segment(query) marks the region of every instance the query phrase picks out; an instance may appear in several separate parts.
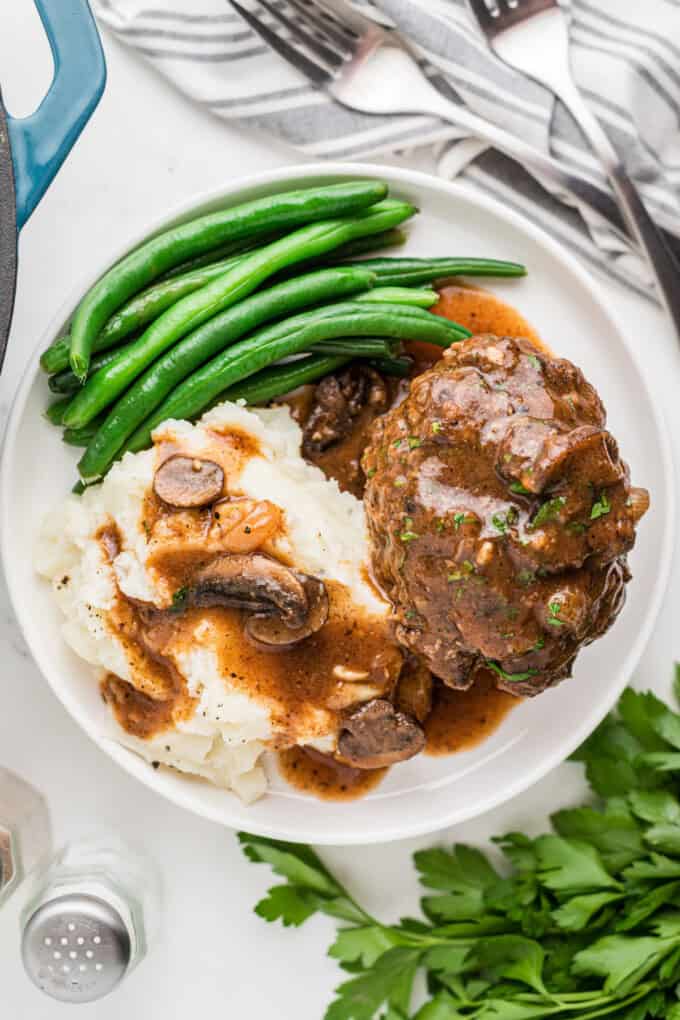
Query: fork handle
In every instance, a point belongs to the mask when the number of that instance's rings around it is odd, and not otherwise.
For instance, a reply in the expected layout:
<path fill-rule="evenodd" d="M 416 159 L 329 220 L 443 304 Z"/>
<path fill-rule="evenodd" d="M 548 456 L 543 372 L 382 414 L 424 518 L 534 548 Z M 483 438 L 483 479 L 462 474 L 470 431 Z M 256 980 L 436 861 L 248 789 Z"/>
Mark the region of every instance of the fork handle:
<path fill-rule="evenodd" d="M 680 266 L 667 242 L 645 207 L 637 187 L 627 172 L 623 163 L 601 124 L 587 105 L 574 84 L 564 81 L 556 92 L 558 96 L 571 112 L 606 170 L 629 232 L 636 240 L 641 250 L 646 254 L 655 274 L 659 292 L 680 340 Z"/>

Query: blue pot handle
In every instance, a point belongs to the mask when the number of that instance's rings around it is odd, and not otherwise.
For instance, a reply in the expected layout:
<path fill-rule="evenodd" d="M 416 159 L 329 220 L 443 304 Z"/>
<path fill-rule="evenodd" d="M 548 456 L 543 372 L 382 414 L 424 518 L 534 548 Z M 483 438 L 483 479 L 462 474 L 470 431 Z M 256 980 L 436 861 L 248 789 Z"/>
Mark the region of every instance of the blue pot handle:
<path fill-rule="evenodd" d="M 106 66 L 99 36 L 87 0 L 34 0 L 49 41 L 54 61 L 54 77 L 47 93 L 37 110 L 23 120 L 8 116 L 8 129 L 14 169 L 17 212 L 17 230 L 21 228 L 31 214 L 74 144 L 101 97 L 106 82 Z"/>

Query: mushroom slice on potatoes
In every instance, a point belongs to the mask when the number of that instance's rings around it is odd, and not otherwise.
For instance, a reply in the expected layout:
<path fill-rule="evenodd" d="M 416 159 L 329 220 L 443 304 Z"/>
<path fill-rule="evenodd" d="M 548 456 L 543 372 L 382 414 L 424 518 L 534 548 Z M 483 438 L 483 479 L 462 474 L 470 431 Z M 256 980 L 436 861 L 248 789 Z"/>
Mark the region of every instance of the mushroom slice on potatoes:
<path fill-rule="evenodd" d="M 339 739 L 337 755 L 340 760 L 356 768 L 371 769 L 385 767 L 410 758 L 422 751 L 425 745 L 425 734 L 420 725 L 410 716 L 397 710 L 391 702 L 377 698 L 362 705 L 345 718 Z"/>
<path fill-rule="evenodd" d="M 180 455 L 175 455 L 164 461 L 156 471 L 153 484 L 154 492 L 162 501 L 171 506 L 181 508 L 197 508 L 209 505 L 221 497 L 224 487 L 224 472 L 220 465 L 210 460 Z"/>
<path fill-rule="evenodd" d="M 246 623 L 246 633 L 261 644 L 285 646 L 298 642 L 321 628 L 328 618 L 328 598 L 325 587 L 320 580 L 294 571 L 274 559 L 262 554 L 220 555 L 195 575 L 187 596 L 187 604 L 201 607 L 222 606 L 242 609 L 255 614 Z"/>
<path fill-rule="evenodd" d="M 322 628 L 328 619 L 329 611 L 329 601 L 327 592 L 323 582 L 316 578 L 296 573 L 297 578 L 301 579 L 307 596 L 308 608 L 306 619 L 299 627 L 291 626 L 284 621 L 282 617 L 274 614 L 257 614 L 250 617 L 246 624 L 246 634 L 255 641 L 265 645 L 284 647 L 294 644 L 310 636 Z"/>

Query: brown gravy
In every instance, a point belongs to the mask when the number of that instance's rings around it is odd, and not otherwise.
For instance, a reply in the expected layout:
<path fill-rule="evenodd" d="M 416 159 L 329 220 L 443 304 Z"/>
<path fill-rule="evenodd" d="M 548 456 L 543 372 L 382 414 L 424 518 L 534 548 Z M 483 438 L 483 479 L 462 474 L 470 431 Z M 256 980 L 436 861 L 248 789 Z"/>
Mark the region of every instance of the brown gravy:
<path fill-rule="evenodd" d="M 439 290 L 440 299 L 432 309 L 435 313 L 457 322 L 468 329 L 474 334 L 483 333 L 492 333 L 500 336 L 525 337 L 534 343 L 537 347 L 550 353 L 548 349 L 534 329 L 518 311 L 491 292 L 479 287 L 465 284 L 456 283 L 442 286 Z"/>
<path fill-rule="evenodd" d="M 107 614 L 106 624 L 123 646 L 135 681 L 135 685 L 108 673 L 101 684 L 102 699 L 110 706 L 121 728 L 141 739 L 147 739 L 170 726 L 179 719 L 191 715 L 195 701 L 187 692 L 183 677 L 176 670 L 172 661 L 164 656 L 157 646 L 149 643 L 147 636 L 149 623 L 143 606 L 138 605 L 118 592 L 113 608 Z M 112 561 L 121 549 L 120 534 L 113 523 L 102 526 L 96 536 L 107 558 Z"/>
<path fill-rule="evenodd" d="M 280 774 L 289 784 L 302 792 L 313 795 L 320 799 L 339 801 L 353 800 L 364 795 L 379 784 L 387 772 L 387 768 L 370 770 L 353 768 L 342 764 L 329 757 L 302 747 L 293 747 L 278 753 L 278 766 Z"/>
<path fill-rule="evenodd" d="M 425 723 L 426 743 L 425 753 L 434 756 L 444 756 L 475 747 L 497 729 L 509 711 L 517 705 L 521 699 L 497 689 L 490 674 L 477 682 L 469 691 L 456 691 L 441 684 L 435 686 L 432 710 Z"/>

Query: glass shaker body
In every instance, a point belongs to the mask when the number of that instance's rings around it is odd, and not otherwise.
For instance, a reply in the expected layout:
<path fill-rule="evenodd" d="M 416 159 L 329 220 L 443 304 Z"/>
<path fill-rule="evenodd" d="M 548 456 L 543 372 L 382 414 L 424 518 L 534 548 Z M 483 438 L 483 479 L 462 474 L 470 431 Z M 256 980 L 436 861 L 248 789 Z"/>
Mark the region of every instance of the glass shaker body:
<path fill-rule="evenodd" d="M 160 877 L 154 863 L 141 851 L 132 847 L 114 834 L 107 833 L 94 835 L 68 844 L 60 850 L 34 884 L 31 897 L 24 911 L 25 922 L 48 902 L 72 896 L 92 897 L 109 905 L 119 914 L 128 933 L 130 942 L 130 955 L 126 973 L 134 969 L 147 953 L 157 934 L 160 925 L 161 895 Z"/>
<path fill-rule="evenodd" d="M 51 850 L 51 828 L 46 801 L 38 791 L 11 771 L 0 767 L 0 907 L 25 877 L 47 859 Z"/>

